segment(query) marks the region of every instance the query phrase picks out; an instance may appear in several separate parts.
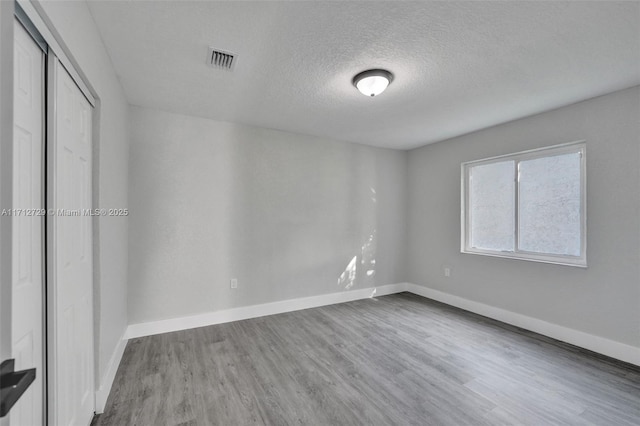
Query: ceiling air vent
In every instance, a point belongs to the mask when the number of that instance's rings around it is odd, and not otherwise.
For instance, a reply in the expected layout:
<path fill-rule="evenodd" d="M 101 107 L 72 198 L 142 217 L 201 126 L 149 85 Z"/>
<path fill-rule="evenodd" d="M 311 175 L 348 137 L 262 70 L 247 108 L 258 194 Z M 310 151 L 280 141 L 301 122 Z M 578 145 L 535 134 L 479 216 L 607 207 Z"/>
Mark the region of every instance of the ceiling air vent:
<path fill-rule="evenodd" d="M 208 52 L 208 62 L 211 67 L 229 70 L 232 70 L 235 64 L 236 59 L 236 55 L 232 53 L 216 49 L 212 47 L 209 47 Z"/>

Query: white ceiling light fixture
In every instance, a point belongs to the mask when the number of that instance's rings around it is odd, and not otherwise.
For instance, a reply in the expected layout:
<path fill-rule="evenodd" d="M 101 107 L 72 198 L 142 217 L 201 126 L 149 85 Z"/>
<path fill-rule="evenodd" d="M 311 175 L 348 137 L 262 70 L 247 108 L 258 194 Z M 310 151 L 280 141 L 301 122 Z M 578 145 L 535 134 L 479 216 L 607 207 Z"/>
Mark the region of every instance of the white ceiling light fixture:
<path fill-rule="evenodd" d="M 383 92 L 393 80 L 393 74 L 387 70 L 379 69 L 373 69 L 364 71 L 353 77 L 353 84 L 360 92 L 366 96 L 371 97 L 377 96 Z"/>

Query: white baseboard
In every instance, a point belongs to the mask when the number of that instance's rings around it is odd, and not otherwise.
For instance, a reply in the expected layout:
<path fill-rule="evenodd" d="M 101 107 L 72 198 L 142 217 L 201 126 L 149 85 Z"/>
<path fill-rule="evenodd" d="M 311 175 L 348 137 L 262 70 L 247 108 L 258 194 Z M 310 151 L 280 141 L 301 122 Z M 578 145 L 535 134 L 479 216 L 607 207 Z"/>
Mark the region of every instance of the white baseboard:
<path fill-rule="evenodd" d="M 191 316 L 155 321 L 129 325 L 125 333 L 125 339 L 133 338 L 170 332 L 224 323 L 282 313 L 357 300 L 362 299 L 392 294 L 407 290 L 407 283 L 400 283 L 380 286 L 373 288 L 360 289 L 282 301 L 255 305 L 205 313 Z"/>
<path fill-rule="evenodd" d="M 370 288 L 347 291 L 236 308 L 183 317 L 128 325 L 123 340 L 140 337 L 236 321 L 357 300 L 378 296 L 382 296 L 406 291 L 525 329 L 636 365 L 640 365 L 640 348 L 607 339 L 524 315 L 488 305 L 411 283 L 399 283 Z M 104 397 L 105 402 L 124 347 L 124 342 L 122 348 L 116 351 L 110 363 L 110 368 L 103 381 Z"/>
<path fill-rule="evenodd" d="M 108 397 L 111 389 L 121 360 L 126 346 L 127 340 L 123 334 L 118 343 L 110 359 L 106 370 L 101 379 L 99 387 L 95 395 L 95 410 L 97 414 L 103 413 L 105 408 Z"/>
<path fill-rule="evenodd" d="M 512 325 L 590 350 L 623 361 L 640 366 L 640 348 L 618 342 L 552 323 L 467 299 L 415 284 L 407 283 L 406 288 L 409 292 L 453 306 Z"/>

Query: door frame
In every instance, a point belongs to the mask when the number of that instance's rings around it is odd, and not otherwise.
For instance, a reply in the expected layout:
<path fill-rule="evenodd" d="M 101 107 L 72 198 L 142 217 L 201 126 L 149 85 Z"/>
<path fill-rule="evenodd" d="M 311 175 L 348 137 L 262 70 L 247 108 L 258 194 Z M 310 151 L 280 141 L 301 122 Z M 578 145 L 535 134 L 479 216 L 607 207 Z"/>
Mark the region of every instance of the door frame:
<path fill-rule="evenodd" d="M 13 60 L 14 42 L 13 31 L 15 8 L 14 2 L 0 1 L 0 207 L 9 209 L 13 208 L 13 89 Z M 0 216 L 0 360 L 9 359 L 12 354 L 12 246 L 12 221 L 11 216 Z M 8 418 L 0 418 L 0 426 L 8 425 Z"/>
<path fill-rule="evenodd" d="M 13 206 L 13 77 L 14 23 L 15 19 L 19 20 L 39 45 L 49 47 L 45 52 L 45 99 L 45 127 L 44 132 L 45 144 L 43 153 L 45 202 L 48 202 L 48 191 L 52 174 L 47 166 L 52 165 L 47 143 L 54 134 L 51 117 L 53 112 L 52 81 L 51 65 L 58 61 L 62 64 L 92 107 L 92 119 L 94 123 L 91 142 L 94 148 L 97 142 L 96 135 L 99 118 L 99 100 L 94 90 L 71 55 L 69 50 L 53 27 L 38 0 L 0 1 L 0 183 L 0 208 L 10 210 Z M 12 221 L 11 216 L 0 216 L 0 360 L 11 358 L 12 352 Z M 50 221 L 48 217 L 44 222 L 43 238 L 45 287 L 43 291 L 43 346 L 45 350 L 42 375 L 44 382 L 44 403 L 45 424 L 55 424 L 52 414 L 54 384 L 48 366 L 55 362 L 55 354 L 52 350 L 52 342 L 55 331 L 52 319 L 52 291 L 47 285 L 47 278 L 50 278 L 51 262 L 47 255 L 51 256 Z M 94 309 L 92 331 L 94 358 L 92 364 L 94 383 L 93 396 L 95 409 L 96 386 L 99 382 L 95 380 L 97 364 L 94 359 L 99 350 L 95 334 L 96 313 Z M 94 271 L 92 289 L 94 305 L 96 296 L 95 287 L 95 272 L 97 265 L 94 252 L 93 262 Z M 91 233 L 96 243 L 95 232 L 96 220 L 91 223 Z M 8 425 L 9 416 L 0 419 L 0 426 Z M 92 206 L 96 204 L 97 192 L 93 192 Z M 95 187 L 94 179 L 96 175 L 92 173 L 92 186 Z M 95 169 L 95 156 L 91 160 Z"/>

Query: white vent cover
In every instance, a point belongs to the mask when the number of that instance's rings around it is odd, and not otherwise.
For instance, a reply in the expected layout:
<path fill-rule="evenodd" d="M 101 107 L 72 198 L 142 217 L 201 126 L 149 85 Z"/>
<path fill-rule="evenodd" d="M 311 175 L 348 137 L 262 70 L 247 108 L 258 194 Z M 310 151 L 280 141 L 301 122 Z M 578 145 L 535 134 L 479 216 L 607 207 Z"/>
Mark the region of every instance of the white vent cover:
<path fill-rule="evenodd" d="M 236 60 L 236 55 L 232 53 L 209 47 L 208 52 L 208 64 L 212 67 L 221 69 L 232 70 L 235 64 Z"/>

